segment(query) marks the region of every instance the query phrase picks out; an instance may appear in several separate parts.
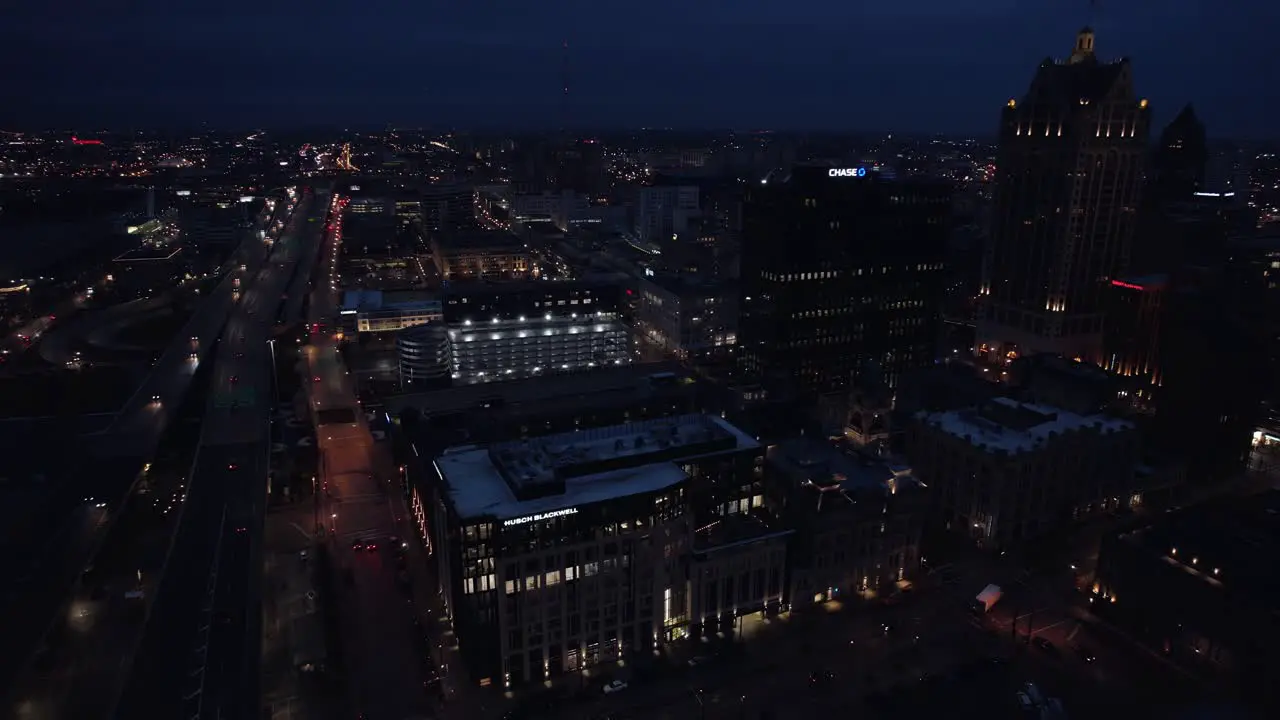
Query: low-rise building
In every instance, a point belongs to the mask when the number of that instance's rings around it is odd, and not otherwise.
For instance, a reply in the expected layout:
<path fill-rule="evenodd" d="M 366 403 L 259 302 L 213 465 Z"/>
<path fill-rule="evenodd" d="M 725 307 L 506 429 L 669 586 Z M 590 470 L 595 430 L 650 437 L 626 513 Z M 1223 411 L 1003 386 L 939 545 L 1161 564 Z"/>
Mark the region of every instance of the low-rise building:
<path fill-rule="evenodd" d="M 1077 519 L 1141 503 L 1133 471 L 1138 461 L 1138 435 L 1132 423 L 1101 414 L 1081 415 L 1054 407 L 1028 404 L 1005 398 L 997 398 L 979 407 L 947 412 L 917 414 L 908 433 L 908 456 L 917 477 L 934 490 L 937 518 L 952 531 L 964 534 L 986 547 L 1003 547 L 1044 534 Z"/>
<path fill-rule="evenodd" d="M 921 534 L 928 507 L 925 491 L 907 466 L 851 451 L 843 451 L 824 441 L 797 437 L 770 447 L 768 457 L 769 488 L 774 497 L 769 504 L 785 508 L 784 522 L 796 532 L 791 538 L 787 597 L 791 608 L 825 602 L 855 593 L 867 599 L 889 595 L 913 579 L 919 567 Z"/>
<path fill-rule="evenodd" d="M 437 268 L 445 282 L 472 279 L 517 279 L 532 277 L 534 268 L 531 254 L 520 239 L 508 232 L 487 230 L 471 230 L 431 233 L 432 255 Z"/>
<path fill-rule="evenodd" d="M 1280 701 L 1280 667 L 1271 659 L 1280 640 L 1280 595 L 1280 567 L 1272 560 L 1280 550 L 1280 491 L 1271 490 L 1261 495 L 1221 500 L 1161 515 L 1103 538 L 1093 587 L 1092 610 L 1164 656 L 1235 685 L 1240 694 L 1274 709 Z"/>
<path fill-rule="evenodd" d="M 640 300 L 637 316 L 637 330 L 646 340 L 664 351 L 682 359 L 696 359 L 730 351 L 737 344 L 737 290 L 733 286 L 665 273 L 642 277 L 638 284 Z"/>

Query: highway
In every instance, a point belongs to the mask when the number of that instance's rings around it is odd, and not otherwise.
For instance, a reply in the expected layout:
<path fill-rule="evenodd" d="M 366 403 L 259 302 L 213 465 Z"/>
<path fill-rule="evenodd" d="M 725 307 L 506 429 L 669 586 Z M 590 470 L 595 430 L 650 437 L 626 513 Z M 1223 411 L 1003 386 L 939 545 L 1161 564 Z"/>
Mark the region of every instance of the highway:
<path fill-rule="evenodd" d="M 190 332 L 185 331 L 177 337 L 135 398 L 147 397 L 148 403 L 133 402 L 114 417 L 102 418 L 104 422 L 90 435 L 79 437 L 69 433 L 62 441 L 70 466 L 40 510 L 52 518 L 29 548 L 11 548 L 10 564 L 29 563 L 29 569 L 11 568 L 5 575 L 18 578 L 17 592 L 6 594 L 0 607 L 7 652 L 0 673 L 10 686 L 16 702 L 47 708 L 47 695 L 62 695 L 59 689 L 69 684 L 72 662 L 60 659 L 59 653 L 82 656 L 85 643 L 93 643 L 95 631 L 87 629 L 71 638 L 49 636 L 64 627 L 69 587 L 73 596 L 93 591 L 80 583 L 81 572 L 97 553 L 126 504 L 128 494 L 146 460 L 151 458 L 169 421 L 177 411 L 198 366 L 190 360 Z M 198 310 L 188 327 L 207 339 L 201 346 L 211 348 L 226 317 L 226 309 L 215 294 Z M 239 265 L 239 256 L 252 257 L 264 244 L 255 233 L 246 238 L 229 264 Z M 37 645 L 46 668 L 37 670 L 27 666 Z M 153 405 L 150 401 L 150 389 L 160 389 L 169 400 Z M 64 648 L 60 640 L 74 640 Z"/>
<path fill-rule="evenodd" d="M 321 458 L 321 474 L 324 490 L 320 518 L 328 524 L 336 566 L 351 579 L 339 589 L 338 603 L 342 608 L 342 634 L 353 704 L 361 717 L 367 720 L 398 720 L 430 714 L 433 708 L 423 685 L 425 669 L 413 638 L 415 606 L 407 602 L 397 584 L 387 540 L 390 536 L 409 537 L 402 495 L 392 490 L 397 474 L 388 450 L 374 441 L 351 379 L 342 363 L 333 332 L 336 291 L 334 287 L 340 244 L 341 222 L 338 218 L 320 253 L 320 264 L 309 304 L 309 322 L 325 329 L 313 334 L 305 352 L 311 377 L 305 380 Z M 356 540 L 373 541 L 380 547 L 375 552 L 353 549 Z"/>
<path fill-rule="evenodd" d="M 308 219 L 324 212 L 323 203 L 306 197 L 268 259 L 242 283 L 240 303 L 233 310 L 217 347 L 212 388 L 183 517 L 129 679 L 114 716 L 121 718 L 153 717 L 214 718 L 254 717 L 258 712 L 257 669 L 259 659 L 262 526 L 269 467 L 272 370 L 271 337 L 279 303 L 298 260 L 313 251 L 317 233 Z"/>
<path fill-rule="evenodd" d="M 247 287 L 254 277 L 265 270 L 269 249 L 278 248 L 250 235 L 239 247 L 227 264 L 227 275 L 166 349 L 147 379 L 142 383 L 112 424 L 101 436 L 97 445 L 100 451 L 111 454 L 148 456 L 157 442 L 171 411 L 169 407 L 185 394 L 197 363 L 209 360 L 211 347 L 222 334 L 232 310 L 245 294 L 244 301 L 248 302 Z M 267 218 L 263 226 L 269 226 L 271 219 Z"/>

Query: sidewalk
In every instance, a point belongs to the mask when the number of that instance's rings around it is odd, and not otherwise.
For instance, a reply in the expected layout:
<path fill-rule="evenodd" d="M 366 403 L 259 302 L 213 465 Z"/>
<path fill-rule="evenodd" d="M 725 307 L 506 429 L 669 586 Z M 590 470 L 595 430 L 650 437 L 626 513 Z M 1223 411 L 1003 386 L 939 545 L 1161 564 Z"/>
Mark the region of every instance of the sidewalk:
<path fill-rule="evenodd" d="M 473 720 L 497 720 L 509 707 L 511 702 L 502 696 L 502 687 L 481 687 L 468 676 L 449 622 L 444 618 L 438 584 L 399 489 L 397 473 L 387 443 L 377 443 L 371 452 L 373 465 L 377 468 L 390 468 L 393 473 L 392 492 L 398 517 L 399 536 L 408 544 L 408 567 L 410 572 L 413 611 L 421 627 L 427 630 L 429 644 L 433 647 L 432 658 L 440 674 L 442 698 L 435 700 L 442 715 Z"/>
<path fill-rule="evenodd" d="M 341 684 L 329 682 L 308 682 L 296 667 L 308 654 L 325 659 L 328 665 L 333 665 L 324 634 L 324 623 L 314 577 L 315 549 L 299 532 L 296 543 L 282 543 L 278 538 L 290 536 L 297 521 L 309 523 L 310 513 L 298 508 L 288 507 L 268 512 L 266 538 L 277 538 L 265 551 L 263 573 L 262 702 L 263 716 L 276 720 L 310 719 L 325 720 L 345 717 L 346 698 L 337 689 Z"/>

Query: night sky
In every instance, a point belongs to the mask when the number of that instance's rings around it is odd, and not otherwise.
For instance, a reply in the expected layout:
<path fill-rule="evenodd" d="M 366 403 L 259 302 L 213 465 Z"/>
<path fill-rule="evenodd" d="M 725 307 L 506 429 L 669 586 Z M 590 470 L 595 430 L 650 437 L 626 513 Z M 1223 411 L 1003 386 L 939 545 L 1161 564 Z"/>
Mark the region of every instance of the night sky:
<path fill-rule="evenodd" d="M 849 0 L 241 0 L 65 0 L 9 3 L 0 12 L 0 66 L 11 70 L 0 85 L 0 128 L 41 125 L 62 127 L 269 126 L 348 124 L 447 125 L 531 129 L 559 126 L 563 41 L 570 42 L 571 127 L 708 127 L 925 131 L 993 134 L 1002 103 L 1024 92 L 1040 59 L 1069 55 L 1076 30 L 1091 20 L 1088 0 L 892 0 L 864 10 Z M 1193 102 L 1214 137 L 1268 138 L 1280 107 L 1280 62 L 1272 45 L 1280 22 L 1280 2 L 1267 0 L 1101 0 L 1102 11 L 1092 18 L 1100 57 L 1133 57 L 1139 93 L 1150 98 L 1162 125 L 1186 102 Z"/>

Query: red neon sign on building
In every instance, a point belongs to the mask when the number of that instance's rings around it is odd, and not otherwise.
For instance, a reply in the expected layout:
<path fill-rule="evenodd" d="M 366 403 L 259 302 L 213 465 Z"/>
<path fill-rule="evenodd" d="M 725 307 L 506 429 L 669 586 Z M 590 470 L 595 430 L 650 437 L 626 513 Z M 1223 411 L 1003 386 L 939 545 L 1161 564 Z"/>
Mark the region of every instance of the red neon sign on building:
<path fill-rule="evenodd" d="M 1113 280 L 1111 284 L 1117 287 L 1142 291 L 1147 290 L 1144 286 L 1119 280 Z"/>

